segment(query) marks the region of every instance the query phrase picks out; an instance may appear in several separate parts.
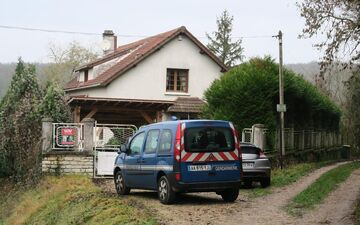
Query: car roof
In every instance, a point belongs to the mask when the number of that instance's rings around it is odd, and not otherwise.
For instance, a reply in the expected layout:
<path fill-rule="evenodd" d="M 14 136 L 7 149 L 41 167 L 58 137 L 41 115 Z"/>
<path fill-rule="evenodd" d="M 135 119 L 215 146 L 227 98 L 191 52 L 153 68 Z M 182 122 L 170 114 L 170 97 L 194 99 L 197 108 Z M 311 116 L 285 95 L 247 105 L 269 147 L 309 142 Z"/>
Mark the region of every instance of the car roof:
<path fill-rule="evenodd" d="M 258 147 L 251 143 L 247 142 L 240 142 L 240 146 L 243 147 L 254 147 L 258 148 Z"/>
<path fill-rule="evenodd" d="M 178 120 L 166 121 L 155 123 L 149 124 L 141 127 L 140 129 L 144 129 L 150 127 L 160 125 L 176 125 L 180 123 L 185 123 L 202 122 L 210 122 L 208 121 L 215 122 L 220 122 L 229 123 L 229 121 L 221 120 L 208 120 L 202 119 L 198 119 L 196 120 Z"/>

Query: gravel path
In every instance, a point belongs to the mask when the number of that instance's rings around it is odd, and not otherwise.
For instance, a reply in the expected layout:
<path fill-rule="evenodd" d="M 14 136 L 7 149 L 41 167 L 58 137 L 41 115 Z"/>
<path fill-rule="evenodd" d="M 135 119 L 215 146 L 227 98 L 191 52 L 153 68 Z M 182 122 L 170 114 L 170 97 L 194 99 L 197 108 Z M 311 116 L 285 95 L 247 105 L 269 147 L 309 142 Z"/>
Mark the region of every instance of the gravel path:
<path fill-rule="evenodd" d="M 301 218 L 294 217 L 286 213 L 283 208 L 288 202 L 291 199 L 326 172 L 344 163 L 338 163 L 330 166 L 323 167 L 294 183 L 283 188 L 275 189 L 272 194 L 254 199 L 249 199 L 240 193 L 239 197 L 235 203 L 224 203 L 220 196 L 213 193 L 204 193 L 184 194 L 179 197 L 177 203 L 169 206 L 163 205 L 158 201 L 156 192 L 152 192 L 136 190 L 132 191 L 130 195 L 125 197 L 149 208 L 159 220 L 163 224 L 175 225 L 188 224 L 207 224 L 205 225 L 240 224 L 252 225 L 259 224 L 265 225 L 300 224 L 352 224 L 351 216 L 354 204 L 360 193 L 360 170 L 355 171 L 347 181 L 345 182 L 328 197 L 325 202 L 310 213 Z M 100 186 L 107 192 L 115 195 L 114 185 L 112 180 L 101 181 Z"/>

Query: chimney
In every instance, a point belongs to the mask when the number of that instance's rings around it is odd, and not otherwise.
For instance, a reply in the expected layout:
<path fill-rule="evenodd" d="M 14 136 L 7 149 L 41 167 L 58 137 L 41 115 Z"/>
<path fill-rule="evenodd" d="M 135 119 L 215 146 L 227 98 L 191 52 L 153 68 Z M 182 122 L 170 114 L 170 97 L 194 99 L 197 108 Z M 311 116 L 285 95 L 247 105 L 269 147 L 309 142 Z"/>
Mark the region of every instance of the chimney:
<path fill-rule="evenodd" d="M 111 53 L 112 53 L 116 50 L 117 46 L 117 38 L 112 30 L 105 30 L 103 34 L 103 38 L 102 47 L 104 55 Z"/>

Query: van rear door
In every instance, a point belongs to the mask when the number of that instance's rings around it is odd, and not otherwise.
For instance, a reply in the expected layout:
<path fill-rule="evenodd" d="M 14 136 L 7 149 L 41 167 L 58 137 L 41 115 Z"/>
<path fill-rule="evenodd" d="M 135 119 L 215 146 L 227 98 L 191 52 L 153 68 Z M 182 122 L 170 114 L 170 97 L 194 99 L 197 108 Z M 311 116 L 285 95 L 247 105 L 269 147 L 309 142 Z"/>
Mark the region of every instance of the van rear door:
<path fill-rule="evenodd" d="M 182 134 L 184 143 L 181 153 L 181 180 L 186 183 L 203 182 L 230 181 L 240 180 L 241 163 L 239 159 L 239 143 L 237 139 L 235 130 L 231 123 L 224 121 L 190 121 L 185 123 Z"/>

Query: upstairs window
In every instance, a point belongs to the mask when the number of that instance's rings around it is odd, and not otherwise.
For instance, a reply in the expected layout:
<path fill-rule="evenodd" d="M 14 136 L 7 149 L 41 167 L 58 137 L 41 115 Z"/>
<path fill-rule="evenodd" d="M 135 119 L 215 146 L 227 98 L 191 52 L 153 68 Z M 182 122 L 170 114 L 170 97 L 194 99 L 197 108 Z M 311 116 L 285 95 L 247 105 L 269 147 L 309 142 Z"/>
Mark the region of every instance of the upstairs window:
<path fill-rule="evenodd" d="M 85 70 L 84 73 L 84 82 L 87 82 L 88 80 L 88 70 Z"/>
<path fill-rule="evenodd" d="M 187 69 L 167 69 L 167 70 L 166 91 L 175 92 L 188 92 L 188 74 L 189 70 Z"/>

